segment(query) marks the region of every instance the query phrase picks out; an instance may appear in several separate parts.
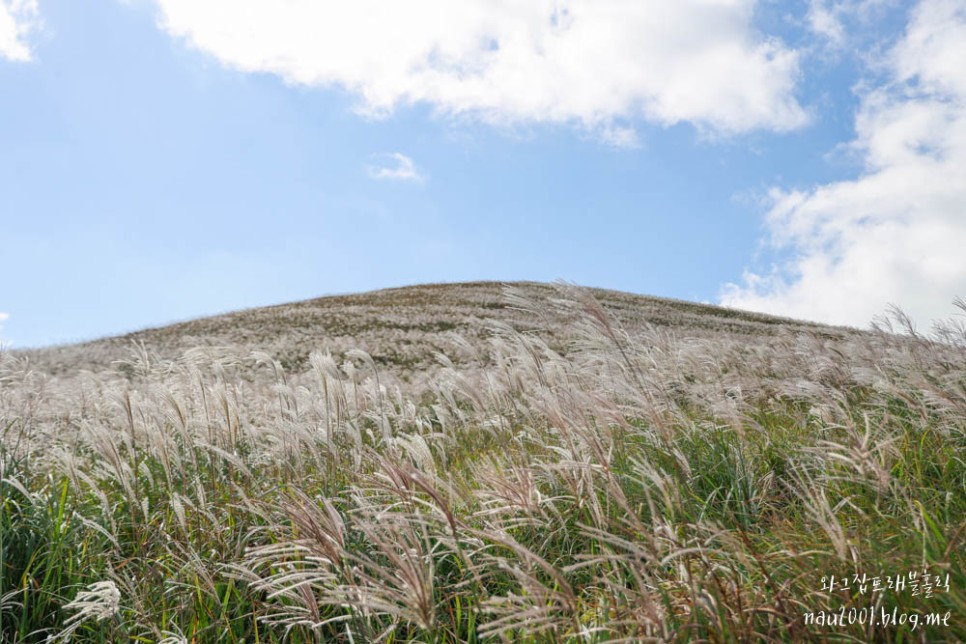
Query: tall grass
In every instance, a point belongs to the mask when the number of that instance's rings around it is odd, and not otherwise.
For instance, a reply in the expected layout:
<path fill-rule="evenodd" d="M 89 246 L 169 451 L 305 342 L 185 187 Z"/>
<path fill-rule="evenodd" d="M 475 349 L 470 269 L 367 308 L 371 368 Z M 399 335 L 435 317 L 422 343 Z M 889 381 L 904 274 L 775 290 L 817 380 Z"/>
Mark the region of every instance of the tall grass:
<path fill-rule="evenodd" d="M 947 324 L 938 338 L 878 332 L 831 337 L 819 328 L 753 338 L 724 333 L 695 339 L 668 327 L 626 331 L 589 293 L 564 287 L 553 299 L 535 302 L 511 292 L 506 304 L 570 321 L 564 336 L 522 332 L 494 323 L 484 342 L 449 338 L 459 355 L 439 356 L 440 366 L 423 384 L 403 382 L 360 349 L 337 357 L 320 348 L 298 369 L 287 369 L 275 355 L 198 347 L 170 361 L 142 347 L 116 369 L 56 376 L 35 371 L 25 357 L 0 353 L 0 640 L 16 642 L 587 641 L 961 641 L 966 639 L 966 349 L 966 336 Z M 871 579 L 925 572 L 949 578 L 949 589 L 871 591 Z M 901 624 L 823 624 L 814 615 L 853 609 L 908 616 Z M 827 587 L 835 579 L 866 575 L 870 589 Z M 925 624 L 925 615 L 948 615 L 943 624 Z"/>

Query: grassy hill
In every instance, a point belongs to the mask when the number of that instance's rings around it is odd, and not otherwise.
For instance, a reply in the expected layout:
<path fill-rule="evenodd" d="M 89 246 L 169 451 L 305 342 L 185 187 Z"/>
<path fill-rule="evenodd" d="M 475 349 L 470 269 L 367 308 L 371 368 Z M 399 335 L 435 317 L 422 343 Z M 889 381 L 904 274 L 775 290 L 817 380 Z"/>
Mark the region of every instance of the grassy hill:
<path fill-rule="evenodd" d="M 829 337 L 846 338 L 855 331 L 724 308 L 600 289 L 580 289 L 562 284 L 478 282 L 474 283 L 421 285 L 348 295 L 340 295 L 247 310 L 173 324 L 79 344 L 24 352 L 44 372 L 62 374 L 84 369 L 101 370 L 129 357 L 133 347 L 143 345 L 161 358 L 172 359 L 195 347 L 217 347 L 243 355 L 254 350 L 267 352 L 287 369 L 298 370 L 307 366 L 310 352 L 325 349 L 341 357 L 348 349 L 366 350 L 379 365 L 401 372 L 416 372 L 434 367 L 436 352 L 454 352 L 459 344 L 452 339 L 454 333 L 478 346 L 484 346 L 494 323 L 541 335 L 563 351 L 580 309 L 566 303 L 567 294 L 584 293 L 593 297 L 615 322 L 631 333 L 653 326 L 696 337 L 743 337 L 749 340 L 803 331 L 826 333 Z"/>
<path fill-rule="evenodd" d="M 837 328 L 667 300 L 559 285 L 478 283 L 408 287 L 243 311 L 71 346 L 0 354 L 0 641 L 302 642 L 329 641 L 966 641 L 966 456 L 966 334 L 949 324 L 939 339 Z"/>

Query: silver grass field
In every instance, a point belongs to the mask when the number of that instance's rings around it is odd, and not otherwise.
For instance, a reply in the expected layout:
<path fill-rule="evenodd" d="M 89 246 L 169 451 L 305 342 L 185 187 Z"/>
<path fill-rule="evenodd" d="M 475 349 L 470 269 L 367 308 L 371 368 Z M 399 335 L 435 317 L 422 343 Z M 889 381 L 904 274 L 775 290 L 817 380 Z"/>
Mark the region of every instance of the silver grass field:
<path fill-rule="evenodd" d="M 472 284 L 410 288 L 255 310 L 75 346 L 0 354 L 0 642 L 640 642 L 965 641 L 966 637 L 966 330 L 955 315 L 928 334 L 918 333 L 899 310 L 863 332 L 569 286 Z"/>

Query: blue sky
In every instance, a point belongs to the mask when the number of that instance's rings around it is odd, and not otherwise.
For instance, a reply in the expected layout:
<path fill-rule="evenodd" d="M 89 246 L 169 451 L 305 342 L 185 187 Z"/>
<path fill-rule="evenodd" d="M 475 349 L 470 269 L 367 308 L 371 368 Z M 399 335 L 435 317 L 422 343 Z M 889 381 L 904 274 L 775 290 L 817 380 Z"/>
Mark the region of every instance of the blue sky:
<path fill-rule="evenodd" d="M 473 280 L 555 280 L 745 308 L 863 327 L 890 302 L 905 307 L 922 325 L 952 312 L 951 300 L 966 291 L 966 79 L 966 3 L 957 0 L 780 2 L 737 0 L 669 3 L 641 0 L 536 0 L 526 3 L 361 0 L 357 3 L 249 0 L 0 0 L 0 340 L 16 347 L 75 341 L 241 308 L 412 283 Z"/>

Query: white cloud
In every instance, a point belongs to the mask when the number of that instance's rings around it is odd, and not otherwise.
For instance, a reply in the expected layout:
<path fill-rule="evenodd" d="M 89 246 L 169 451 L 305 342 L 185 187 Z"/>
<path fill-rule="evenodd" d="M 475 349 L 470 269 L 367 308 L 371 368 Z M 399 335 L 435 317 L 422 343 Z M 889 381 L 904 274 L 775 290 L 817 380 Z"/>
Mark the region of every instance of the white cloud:
<path fill-rule="evenodd" d="M 2 336 L 4 322 L 9 319 L 9 314 L 0 311 L 0 346 L 4 345 L 4 340 Z"/>
<path fill-rule="evenodd" d="M 599 128 L 595 135 L 601 140 L 617 148 L 631 149 L 640 147 L 640 142 L 636 130 L 632 127 L 624 125 L 608 124 L 606 126 Z"/>
<path fill-rule="evenodd" d="M 901 7 L 903 0 L 809 0 L 808 9 L 805 16 L 805 27 L 819 37 L 821 45 L 835 52 L 839 53 L 876 33 L 876 19 L 881 17 L 896 7 Z"/>
<path fill-rule="evenodd" d="M 840 45 L 845 40 L 845 29 L 842 21 L 841 12 L 843 3 L 831 3 L 826 0 L 811 0 L 806 18 L 809 27 L 813 32 L 826 39 L 834 46 Z"/>
<path fill-rule="evenodd" d="M 576 124 L 621 144 L 633 143 L 632 133 L 613 123 L 642 118 L 665 125 L 688 121 L 704 130 L 728 134 L 761 128 L 782 131 L 802 126 L 808 118 L 794 96 L 799 56 L 777 40 L 760 36 L 752 25 L 755 0 L 467 0 L 356 0 L 336 3 L 313 0 L 157 0 L 162 28 L 233 67 L 244 71 L 276 73 L 290 83 L 311 86 L 340 86 L 361 97 L 360 109 L 370 115 L 385 115 L 400 105 L 426 103 L 445 115 L 466 115 L 499 124 L 544 122 Z"/>
<path fill-rule="evenodd" d="M 384 165 L 379 167 L 371 166 L 368 169 L 370 176 L 375 179 L 382 180 L 390 180 L 420 182 L 425 180 L 423 174 L 419 171 L 414 162 L 410 157 L 397 152 L 386 155 L 387 161 L 391 161 L 393 165 Z"/>
<path fill-rule="evenodd" d="M 865 161 L 865 169 L 857 179 L 826 184 L 807 190 L 773 190 L 767 221 L 774 243 L 793 255 L 769 275 L 746 274 L 744 285 L 727 285 L 721 299 L 725 305 L 864 327 L 891 302 L 901 307 L 923 326 L 951 314 L 953 297 L 966 295 L 966 73 L 966 3 L 962 0 L 923 0 L 913 11 L 905 35 L 889 53 L 886 61 L 891 77 L 886 84 L 865 93 L 856 120 L 857 137 L 852 145 Z"/>
<path fill-rule="evenodd" d="M 0 0 L 0 58 L 6 58 L 14 61 L 25 62 L 31 60 L 32 54 L 26 38 L 38 27 L 39 15 L 36 0 Z"/>

